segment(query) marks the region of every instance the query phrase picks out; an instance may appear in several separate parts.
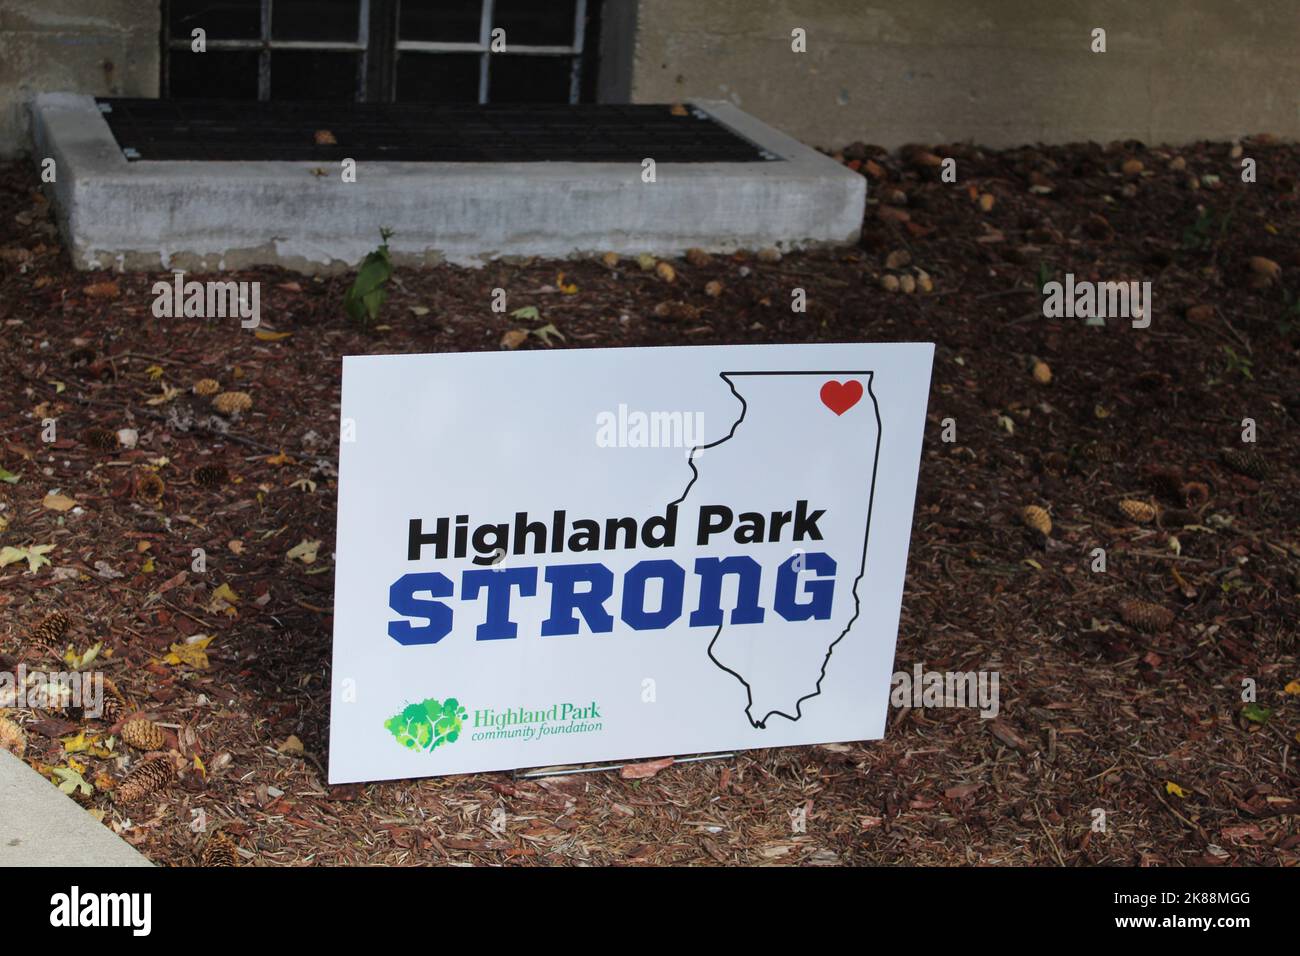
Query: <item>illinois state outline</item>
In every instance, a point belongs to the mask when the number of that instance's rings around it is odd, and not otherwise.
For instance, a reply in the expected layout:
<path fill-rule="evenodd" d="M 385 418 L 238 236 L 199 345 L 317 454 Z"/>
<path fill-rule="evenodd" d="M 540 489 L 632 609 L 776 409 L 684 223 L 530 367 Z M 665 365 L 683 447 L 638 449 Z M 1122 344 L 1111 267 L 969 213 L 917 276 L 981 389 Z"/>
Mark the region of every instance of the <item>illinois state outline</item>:
<path fill-rule="evenodd" d="M 794 595 L 799 603 L 809 603 L 812 589 L 823 587 L 829 575 L 814 554 L 826 554 L 834 563 L 834 587 L 829 618 L 788 622 L 771 609 L 775 580 L 764 580 L 762 624 L 736 624 L 727 615 L 707 646 L 711 661 L 735 678 L 738 698 L 751 725 L 763 729 L 774 716 L 798 721 L 809 701 L 819 695 L 837 645 L 852 637 L 853 624 L 872 609 L 862 607 L 857 591 L 864 575 L 881 431 L 879 408 L 871 387 L 873 371 L 791 372 L 725 372 L 720 375 L 739 403 L 739 413 L 727 434 L 693 450 L 689 462 L 693 474 L 680 500 L 683 507 L 742 500 L 744 510 L 764 515 L 794 510 L 797 501 L 806 501 L 808 513 L 825 512 L 816 524 L 820 537 L 790 542 L 791 525 L 782 540 L 755 545 L 733 542 L 732 529 L 712 539 L 721 554 L 749 555 L 767 570 L 793 558 L 801 570 Z M 735 607 L 738 587 L 733 574 L 724 586 L 724 608 Z"/>

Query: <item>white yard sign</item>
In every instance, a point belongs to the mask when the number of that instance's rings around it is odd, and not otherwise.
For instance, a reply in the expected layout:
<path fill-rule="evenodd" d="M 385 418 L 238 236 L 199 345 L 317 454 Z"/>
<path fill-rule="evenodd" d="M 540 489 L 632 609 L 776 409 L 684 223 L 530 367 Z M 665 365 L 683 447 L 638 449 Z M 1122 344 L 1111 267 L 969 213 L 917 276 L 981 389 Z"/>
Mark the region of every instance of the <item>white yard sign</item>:
<path fill-rule="evenodd" d="M 876 738 L 884 729 L 933 354 L 930 343 L 657 348 L 352 357 L 344 358 L 329 777 L 335 783 Z"/>

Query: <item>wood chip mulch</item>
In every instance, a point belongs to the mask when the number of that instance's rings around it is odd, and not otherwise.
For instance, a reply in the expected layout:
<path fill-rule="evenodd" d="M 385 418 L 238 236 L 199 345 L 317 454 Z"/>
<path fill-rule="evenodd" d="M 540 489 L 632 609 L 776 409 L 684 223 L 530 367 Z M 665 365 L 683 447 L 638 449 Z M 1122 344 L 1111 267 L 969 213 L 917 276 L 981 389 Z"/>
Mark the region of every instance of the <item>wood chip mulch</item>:
<path fill-rule="evenodd" d="M 376 328 L 350 325 L 341 306 L 351 276 L 307 277 L 265 268 L 227 276 L 261 282 L 263 324 L 260 338 L 233 320 L 154 319 L 152 284 L 171 275 L 72 271 L 29 163 L 0 168 L 0 478 L 0 548 L 54 547 L 0 569 L 0 667 L 48 668 L 103 641 L 97 661 L 126 699 L 114 725 L 70 711 L 8 710 L 27 760 L 45 773 L 73 769 L 90 785 L 89 810 L 160 864 L 194 864 L 213 831 L 231 838 L 244 865 L 363 864 L 1295 864 L 1300 861 L 1298 817 L 1300 556 L 1300 219 L 1297 202 L 1300 148 L 1263 138 L 1163 150 L 1133 142 L 988 151 L 950 145 L 894 154 L 857 142 L 836 155 L 872 181 L 863 239 L 855 248 L 773 255 L 690 256 L 666 271 L 625 259 L 398 269 Z M 895 669 L 999 672 L 1001 703 L 995 720 L 969 709 L 893 708 L 884 741 L 753 751 L 723 760 L 673 765 L 638 780 L 604 772 L 527 781 L 502 773 L 332 788 L 325 783 L 340 355 L 497 349 L 508 332 L 520 348 L 547 348 L 546 323 L 551 347 L 932 339 L 938 345 Z M 1043 318 L 1041 284 L 1064 277 L 1153 282 L 1152 327 Z M 112 801 L 112 789 L 143 759 L 114 736 L 131 716 L 156 721 L 179 777 L 132 803 Z M 251 409 L 227 418 L 191 387 L 203 378 L 251 396 Z M 31 633 L 55 610 L 73 622 L 57 643 Z M 958 182 L 945 183 L 935 157 L 956 157 Z M 1241 182 L 1242 154 L 1258 161 L 1258 183 Z M 285 556 L 303 542 L 321 542 L 313 561 Z M 509 311 L 492 311 L 492 289 L 507 290 Z M 792 289 L 805 289 L 807 312 L 791 312 Z M 1243 418 L 1253 419 L 1258 442 L 1242 445 Z M 53 444 L 41 440 L 46 419 L 58 426 Z M 539 320 L 510 315 L 536 305 Z"/>

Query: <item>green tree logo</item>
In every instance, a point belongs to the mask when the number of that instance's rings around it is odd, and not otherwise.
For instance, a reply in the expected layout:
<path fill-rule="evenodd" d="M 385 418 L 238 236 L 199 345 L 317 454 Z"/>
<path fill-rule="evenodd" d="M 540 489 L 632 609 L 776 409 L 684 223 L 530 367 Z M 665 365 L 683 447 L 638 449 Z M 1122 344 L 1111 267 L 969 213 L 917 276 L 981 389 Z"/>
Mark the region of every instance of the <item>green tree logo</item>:
<path fill-rule="evenodd" d="M 456 698 L 449 698 L 444 702 L 431 698 L 420 703 L 408 705 L 398 714 L 386 720 L 384 725 L 401 745 L 408 749 L 429 752 L 446 743 L 454 743 L 459 737 L 467 711 Z"/>

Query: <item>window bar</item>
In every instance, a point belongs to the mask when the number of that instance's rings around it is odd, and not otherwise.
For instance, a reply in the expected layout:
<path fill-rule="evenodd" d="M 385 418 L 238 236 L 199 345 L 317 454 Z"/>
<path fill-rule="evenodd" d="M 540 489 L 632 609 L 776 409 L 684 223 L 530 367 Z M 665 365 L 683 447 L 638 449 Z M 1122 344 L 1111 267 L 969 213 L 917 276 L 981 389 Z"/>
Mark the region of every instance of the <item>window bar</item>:
<path fill-rule="evenodd" d="M 491 54 L 491 32 L 493 27 L 494 7 L 494 0 L 481 0 L 480 44 L 482 51 L 480 55 L 479 93 L 478 102 L 482 104 L 488 103 L 489 85 L 489 58 Z"/>
<path fill-rule="evenodd" d="M 571 104 L 575 104 L 579 101 L 581 89 L 581 76 L 585 29 L 586 0 L 575 0 L 575 15 L 573 53 L 571 60 L 570 93 L 569 100 Z"/>
<path fill-rule="evenodd" d="M 262 48 L 259 54 L 258 87 L 258 100 L 263 101 L 269 101 L 271 93 L 271 55 L 270 51 L 272 8 L 272 0 L 261 0 L 261 36 Z"/>
<path fill-rule="evenodd" d="M 370 0 L 360 0 L 358 16 L 357 42 L 362 48 L 358 63 L 357 89 L 356 102 L 366 102 L 367 94 L 368 62 L 369 54 Z"/>

